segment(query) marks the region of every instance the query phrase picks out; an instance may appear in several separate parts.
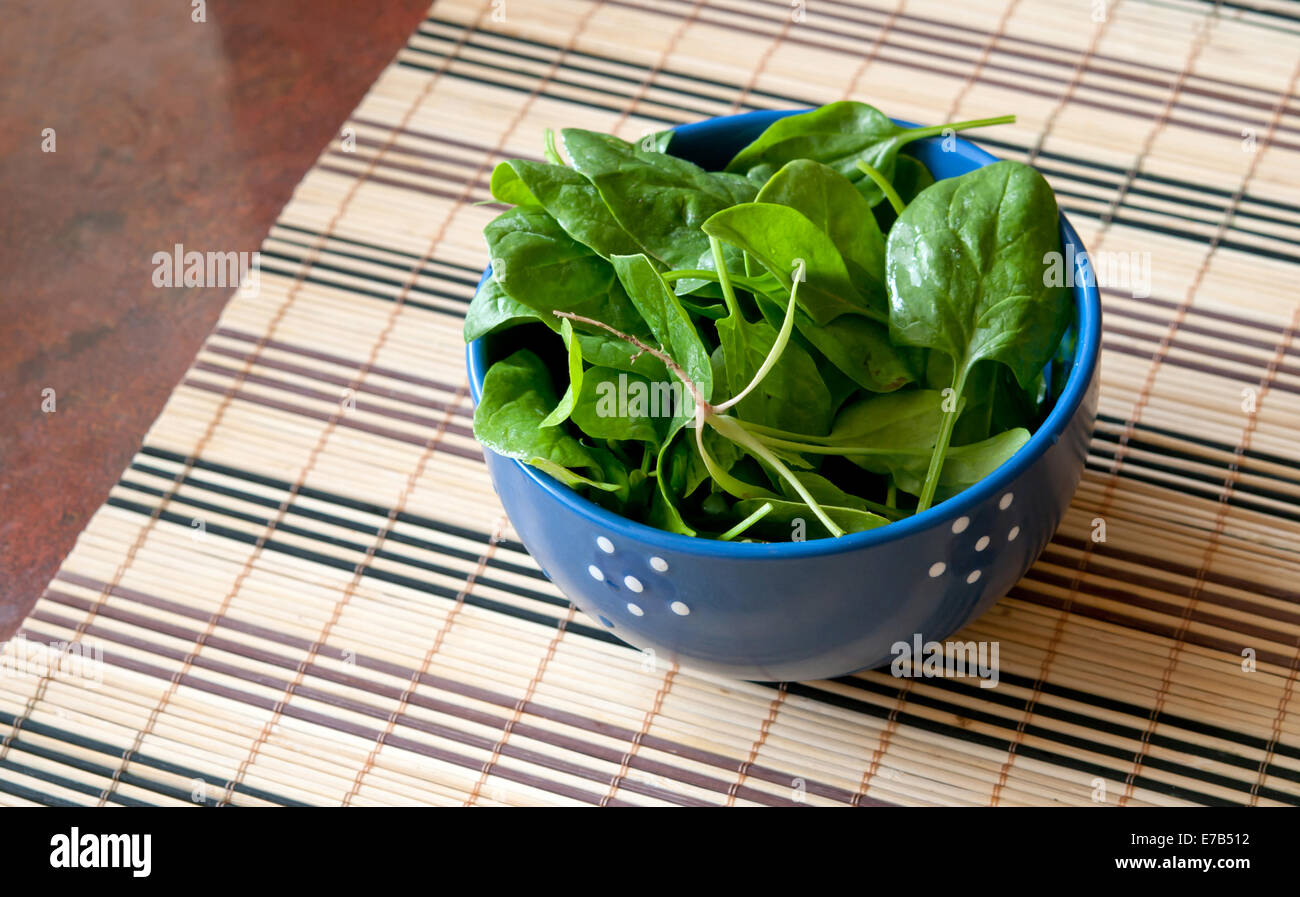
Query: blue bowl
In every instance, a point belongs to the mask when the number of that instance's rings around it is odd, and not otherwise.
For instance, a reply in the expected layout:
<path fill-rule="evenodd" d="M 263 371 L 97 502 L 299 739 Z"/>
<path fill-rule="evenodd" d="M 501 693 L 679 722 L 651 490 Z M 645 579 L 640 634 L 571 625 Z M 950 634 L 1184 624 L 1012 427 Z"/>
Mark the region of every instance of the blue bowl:
<path fill-rule="evenodd" d="M 1079 482 L 1096 411 L 1101 314 L 1098 292 L 1085 273 L 1084 246 L 1063 215 L 1061 239 L 1075 250 L 1075 351 L 1066 382 L 1044 423 L 1014 456 L 981 482 L 919 514 L 878 529 L 839 537 L 781 544 L 729 543 L 674 534 L 614 515 L 529 465 L 484 451 L 494 486 L 519 536 L 545 573 L 579 608 L 623 640 L 664 660 L 727 677 L 771 681 L 827 678 L 883 664 L 891 659 L 895 642 L 941 641 L 974 619 L 1007 593 L 1040 554 L 1059 524 Z M 752 112 L 678 127 L 669 152 L 711 169 L 721 168 L 737 150 L 790 110 Z M 913 143 L 909 150 L 941 180 L 997 161 L 990 154 L 960 138 L 945 152 L 939 137 Z M 470 344 L 466 359 L 475 403 L 493 353 L 493 336 Z"/>

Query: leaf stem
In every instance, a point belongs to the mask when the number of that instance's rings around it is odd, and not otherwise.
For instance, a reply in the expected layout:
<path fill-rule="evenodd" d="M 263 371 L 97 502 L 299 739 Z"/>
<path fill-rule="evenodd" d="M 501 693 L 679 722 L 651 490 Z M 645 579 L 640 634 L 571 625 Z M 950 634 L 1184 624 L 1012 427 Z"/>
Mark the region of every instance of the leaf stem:
<path fill-rule="evenodd" d="M 746 428 L 757 435 L 806 443 L 816 443 L 830 445 L 835 441 L 829 436 L 819 436 L 796 433 L 747 421 L 745 423 Z"/>
<path fill-rule="evenodd" d="M 743 482 L 718 466 L 704 445 L 703 437 L 705 417 L 697 416 L 695 427 L 697 448 L 709 474 L 720 487 L 729 494 L 738 499 L 753 499 L 775 497 L 768 490 Z"/>
<path fill-rule="evenodd" d="M 767 515 L 774 508 L 770 502 L 765 502 L 761 506 L 743 520 L 732 527 L 718 537 L 719 541 L 730 541 Z"/>
<path fill-rule="evenodd" d="M 879 187 L 894 209 L 896 214 L 901 215 L 905 206 L 900 196 L 890 182 L 875 168 L 863 160 L 856 160 L 856 166 L 872 180 Z"/>
<path fill-rule="evenodd" d="M 774 454 L 751 434 L 734 418 L 724 415 L 707 415 L 704 420 L 723 436 L 750 452 L 766 463 L 791 485 L 800 498 L 812 511 L 831 534 L 836 537 L 844 535 L 844 531 L 830 518 L 822 507 L 790 469 Z"/>
<path fill-rule="evenodd" d="M 713 410 L 719 414 L 736 405 L 764 379 L 777 362 L 787 346 L 793 329 L 797 292 L 799 280 L 792 280 L 790 299 L 783 322 L 771 349 L 750 383 L 735 396 L 715 406 Z M 733 314 L 739 315 L 738 308 Z M 716 239 L 711 237 L 711 242 Z"/>
<path fill-rule="evenodd" d="M 685 279 L 701 279 L 721 282 L 721 277 L 717 271 L 708 269 L 678 269 L 665 272 L 661 275 L 666 282 L 671 283 Z M 728 277 L 732 284 L 753 293 L 760 293 L 764 291 L 757 279 L 728 272 Z"/>
<path fill-rule="evenodd" d="M 910 142 L 927 137 L 940 135 L 946 130 L 950 129 L 955 131 L 1004 124 L 1011 124 L 1016 122 L 1016 116 L 1013 114 L 996 117 L 944 124 L 913 129 L 909 129 L 905 132 L 906 142 Z"/>
<path fill-rule="evenodd" d="M 709 236 L 709 242 L 719 283 L 730 315 L 734 317 L 740 317 L 739 306 L 730 281 L 730 274 L 726 269 L 721 242 L 715 236 Z"/>
<path fill-rule="evenodd" d="M 921 456 L 930 454 L 931 448 L 887 447 L 830 443 L 826 444 L 805 443 L 768 436 L 760 433 L 755 433 L 756 437 L 766 445 L 801 453 L 848 456 L 875 455 L 914 455 Z"/>
<path fill-rule="evenodd" d="M 959 364 L 954 364 L 954 377 L 952 401 L 954 406 L 953 411 L 944 411 L 938 438 L 935 444 L 921 493 L 918 500 L 917 513 L 925 511 L 931 504 L 941 473 L 945 456 L 948 450 L 954 426 L 961 409 L 960 399 L 963 391 L 969 367 L 963 359 Z"/>
<path fill-rule="evenodd" d="M 544 155 L 550 163 L 557 165 L 565 165 L 559 153 L 556 144 L 554 131 L 547 127 L 544 131 Z"/>

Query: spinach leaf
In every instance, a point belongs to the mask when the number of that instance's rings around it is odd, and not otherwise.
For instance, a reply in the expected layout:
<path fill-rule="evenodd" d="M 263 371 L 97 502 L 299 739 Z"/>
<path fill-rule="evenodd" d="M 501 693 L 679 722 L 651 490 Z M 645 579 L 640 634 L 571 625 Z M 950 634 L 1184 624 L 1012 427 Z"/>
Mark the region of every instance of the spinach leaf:
<path fill-rule="evenodd" d="M 541 203 L 519 176 L 509 161 L 497 164 L 490 177 L 489 190 L 494 199 L 506 204 L 518 206 L 539 207 Z"/>
<path fill-rule="evenodd" d="M 973 365 L 982 360 L 998 361 L 1010 368 L 1022 386 L 1028 388 L 1057 349 L 1070 318 L 1069 294 L 1064 287 L 1048 287 L 1044 269 L 1045 259 L 1061 250 L 1057 205 L 1049 185 L 1036 170 L 1020 163 L 1003 161 L 930 186 L 908 206 L 890 231 L 887 243 L 887 277 L 891 298 L 890 333 L 894 343 L 936 349 L 953 359 L 955 396 L 961 397 Z M 917 508 L 929 507 L 957 415 L 946 415 Z"/>
<path fill-rule="evenodd" d="M 545 321 L 558 309 L 597 318 L 628 332 L 646 332 L 611 265 L 586 246 L 571 238 L 550 215 L 540 209 L 519 207 L 501 214 L 484 228 L 491 255 L 494 279 L 511 298 L 535 311 Z"/>
<path fill-rule="evenodd" d="M 816 473 L 800 473 L 800 479 L 806 488 L 824 507 L 828 505 L 838 507 L 867 511 L 892 519 L 900 518 L 905 515 L 896 509 L 872 502 L 843 490 L 829 479 Z M 781 483 L 780 488 L 787 499 L 797 501 L 798 497 L 786 483 Z"/>
<path fill-rule="evenodd" d="M 864 295 L 855 287 L 842 257 L 829 235 L 796 209 L 773 203 L 754 202 L 730 207 L 719 212 L 703 223 L 703 232 L 731 244 L 759 261 L 776 279 L 785 295 L 789 294 L 793 277 L 800 276 L 799 305 L 817 325 L 824 325 L 844 314 L 862 315 L 885 322 L 884 299 L 879 282 L 870 284 L 876 292 Z"/>
<path fill-rule="evenodd" d="M 561 325 L 552 312 L 559 310 L 590 317 L 638 337 L 649 337 L 649 330 L 627 295 L 611 264 L 571 237 L 542 209 L 519 207 L 498 215 L 484 230 L 492 257 L 493 279 L 517 306 L 531 308 L 546 325 L 557 332 Z M 663 373 L 662 363 L 643 355 L 633 361 L 635 349 L 609 335 L 597 332 L 577 334 L 584 358 L 592 364 L 618 367 L 654 377 Z"/>
<path fill-rule="evenodd" d="M 926 188 L 936 181 L 926 166 L 916 158 L 905 153 L 898 153 L 896 160 L 896 166 L 892 182 L 894 188 L 904 204 L 908 204 Z M 875 206 L 874 211 L 882 232 L 888 232 L 898 215 L 890 203 L 880 203 Z"/>
<path fill-rule="evenodd" d="M 606 258 L 616 254 L 631 254 L 643 251 L 641 246 L 620 226 L 606 206 L 597 189 L 586 177 L 571 168 L 512 158 L 499 164 L 493 172 L 491 187 L 494 196 L 503 201 L 524 204 L 528 201 L 541 206 L 569 236 Z"/>
<path fill-rule="evenodd" d="M 875 392 L 891 392 L 910 382 L 915 376 L 912 364 L 900 350 L 891 343 L 885 325 L 857 315 L 843 315 L 820 327 L 807 313 L 801 309 L 796 312 L 795 325 L 800 338 L 822 355 L 832 365 L 858 385 Z M 764 318 L 774 327 L 780 322 L 780 306 L 765 296 L 758 296 L 758 304 Z"/>
<path fill-rule="evenodd" d="M 909 203 L 928 187 L 935 183 L 935 179 L 927 167 L 919 160 L 912 156 L 901 153 L 897 156 L 894 178 L 892 182 L 895 189 L 905 203 Z"/>
<path fill-rule="evenodd" d="M 723 266 L 719 285 L 730 314 L 715 323 L 728 396 L 736 396 L 736 406 L 740 419 L 819 434 L 829 427 L 831 416 L 831 396 L 811 355 L 792 339 L 791 324 L 783 320 L 781 331 L 762 318 L 751 323 L 745 316 Z M 718 263 L 722 265 L 722 243 L 712 237 L 711 248 Z M 718 353 L 714 353 L 710 361 L 717 368 Z"/>
<path fill-rule="evenodd" d="M 743 178 L 710 173 L 690 162 L 630 144 L 617 138 L 578 129 L 562 130 L 563 145 L 575 168 L 590 180 L 619 224 L 644 250 L 671 268 L 692 268 L 708 248 L 706 239 L 699 226 L 716 211 L 753 198 L 755 187 Z"/>
<path fill-rule="evenodd" d="M 712 392 L 712 370 L 709 355 L 689 315 L 645 255 L 613 256 L 612 263 L 632 302 L 667 355 L 677 363 L 699 391 L 701 401 L 708 402 Z M 693 419 L 696 411 L 694 397 L 687 395 L 669 427 L 668 437 Z"/>
<path fill-rule="evenodd" d="M 657 416 L 654 412 L 663 412 L 669 390 L 664 389 L 665 381 L 653 381 L 638 374 L 607 367 L 598 366 L 587 369 L 582 377 L 581 390 L 571 413 L 572 421 L 587 435 L 600 439 L 635 440 L 659 445 L 663 440 L 670 417 Z"/>
<path fill-rule="evenodd" d="M 899 150 L 912 141 L 941 134 L 947 129 L 957 130 L 1015 121 L 1012 116 L 910 129 L 899 127 L 875 107 L 860 102 L 842 101 L 775 121 L 756 139 L 737 153 L 726 167 L 727 171 L 765 178 L 769 177 L 785 164 L 796 159 L 810 159 L 827 164 L 856 183 L 869 203 L 874 206 L 884 197 L 880 189 L 856 168 L 856 161 L 861 158 L 892 182 Z"/>
<path fill-rule="evenodd" d="M 826 165 L 807 159 L 798 159 L 788 163 L 776 172 L 757 195 L 756 202 L 781 204 L 796 209 L 829 237 L 852 274 L 860 272 L 853 280 L 862 288 L 861 280 L 865 275 L 875 282 L 866 292 L 878 292 L 884 276 L 885 239 L 872 212 L 871 206 L 848 178 Z"/>
<path fill-rule="evenodd" d="M 696 532 L 684 519 L 679 507 L 680 500 L 689 493 L 688 484 L 692 440 L 678 436 L 665 443 L 659 453 L 656 465 L 657 489 L 650 508 L 650 523 L 671 532 L 694 536 Z"/>
<path fill-rule="evenodd" d="M 801 432 L 825 433 L 831 422 L 831 396 L 810 355 L 796 343 L 790 343 L 786 347 L 761 383 L 736 405 L 738 416 L 745 420 Z M 717 321 L 717 331 L 726 359 L 726 373 L 729 390 L 733 395 L 744 388 L 756 374 L 775 344 L 777 332 L 764 320 L 749 323 L 736 307 L 728 317 Z"/>
<path fill-rule="evenodd" d="M 468 343 L 486 335 L 504 330 L 517 325 L 541 319 L 535 311 L 510 297 L 493 277 L 489 277 L 476 292 L 468 307 L 463 329 L 464 339 Z"/>
<path fill-rule="evenodd" d="M 561 427 L 542 427 L 541 423 L 556 404 L 557 398 L 545 365 L 535 354 L 525 348 L 491 365 L 484 378 L 482 395 L 475 412 L 473 425 L 475 437 L 482 445 L 504 456 L 518 459 L 552 472 L 565 471 L 559 475 L 567 482 L 589 482 L 576 471 L 584 471 L 591 476 L 601 476 L 603 472 L 600 464 L 588 449 Z"/>
<path fill-rule="evenodd" d="M 948 497 L 973 485 L 986 477 L 1008 460 L 1030 439 L 1030 432 L 1017 427 L 976 443 L 948 448 L 935 493 L 942 498 Z M 923 494 L 929 467 L 929 456 L 920 454 L 878 455 L 845 455 L 849 460 L 874 473 L 889 473 L 900 490 L 918 496 Z"/>
<path fill-rule="evenodd" d="M 751 534 L 761 535 L 774 541 L 790 541 L 797 532 L 807 538 L 825 538 L 833 535 L 810 510 L 807 504 L 797 501 L 790 501 L 771 498 L 741 499 L 731 509 L 739 520 L 753 513 L 765 503 L 770 502 L 773 509 L 750 529 Z M 822 504 L 822 510 L 845 532 L 860 532 L 886 525 L 890 522 L 888 518 L 861 509 Z"/>

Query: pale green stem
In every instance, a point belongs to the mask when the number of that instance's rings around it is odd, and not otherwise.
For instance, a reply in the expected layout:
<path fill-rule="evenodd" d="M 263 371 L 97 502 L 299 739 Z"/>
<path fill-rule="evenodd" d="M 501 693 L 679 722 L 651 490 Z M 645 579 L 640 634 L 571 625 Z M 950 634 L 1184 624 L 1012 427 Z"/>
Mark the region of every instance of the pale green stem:
<path fill-rule="evenodd" d="M 708 415 L 704 420 L 723 436 L 753 454 L 772 468 L 791 485 L 800 498 L 812 511 L 831 534 L 836 537 L 844 535 L 844 531 L 830 518 L 803 484 L 785 464 L 762 443 L 741 426 L 735 419 L 724 415 Z M 702 447 L 702 437 L 697 437 Z"/>
<path fill-rule="evenodd" d="M 952 400 L 955 410 L 943 412 L 940 432 L 933 451 L 921 493 L 918 500 L 917 513 L 925 511 L 931 504 L 941 473 L 945 456 L 949 446 L 953 429 L 961 407 L 960 401 L 968 371 L 968 365 L 963 360 L 954 364 L 954 380 Z"/>
<path fill-rule="evenodd" d="M 944 124 L 905 130 L 906 142 L 927 137 L 940 135 L 946 130 L 950 129 L 955 131 L 1002 124 L 1011 124 L 1016 122 L 1016 116 L 1013 114 L 996 117 Z"/>
<path fill-rule="evenodd" d="M 772 437 L 756 432 L 755 437 L 767 445 L 801 453 L 848 456 L 877 455 L 913 455 L 922 456 L 930 454 L 931 448 L 889 447 L 843 444 L 820 444 L 804 443 Z M 753 429 L 747 422 L 746 429 Z"/>
<path fill-rule="evenodd" d="M 890 182 L 874 167 L 862 160 L 858 160 L 855 165 L 864 173 L 879 187 L 894 209 L 896 214 L 902 215 L 905 206 L 900 196 Z"/>
<path fill-rule="evenodd" d="M 744 519 L 718 537 L 719 541 L 730 541 L 742 533 L 771 512 L 773 506 L 770 502 L 766 502 Z"/>
<path fill-rule="evenodd" d="M 739 306 L 730 279 L 730 274 L 726 269 L 721 242 L 715 236 L 709 236 L 709 241 L 719 283 L 729 312 L 731 316 L 740 317 Z"/>
<path fill-rule="evenodd" d="M 559 153 L 556 144 L 554 131 L 547 127 L 544 132 L 544 152 L 545 156 L 550 163 L 558 165 L 565 165 Z"/>
<path fill-rule="evenodd" d="M 759 435 L 805 443 L 834 444 L 831 436 L 816 436 L 791 432 L 747 421 L 744 426 L 752 432 Z"/>
<path fill-rule="evenodd" d="M 715 462 L 705 447 L 703 437 L 706 415 L 697 411 L 695 426 L 697 448 L 710 475 L 724 491 L 738 499 L 764 499 L 774 497 L 768 490 L 744 482 L 734 477 Z"/>
<path fill-rule="evenodd" d="M 666 282 L 671 283 L 685 279 L 700 279 L 721 282 L 721 277 L 717 271 L 708 269 L 679 269 L 665 272 L 661 275 Z M 753 293 L 760 293 L 764 290 L 757 279 L 735 274 L 728 272 L 728 278 L 732 284 Z"/>
<path fill-rule="evenodd" d="M 736 405 L 764 379 L 777 362 L 787 346 L 793 329 L 798 284 L 799 280 L 792 280 L 790 299 L 782 326 L 771 349 L 750 383 L 735 396 L 715 406 L 714 411 L 720 413 Z"/>

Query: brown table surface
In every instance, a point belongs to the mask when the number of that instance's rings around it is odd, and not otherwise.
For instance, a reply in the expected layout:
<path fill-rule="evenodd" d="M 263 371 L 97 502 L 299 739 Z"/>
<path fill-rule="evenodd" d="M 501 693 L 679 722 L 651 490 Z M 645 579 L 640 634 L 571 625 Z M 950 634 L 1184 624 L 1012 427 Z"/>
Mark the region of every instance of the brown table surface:
<path fill-rule="evenodd" d="M 223 308 L 229 289 L 155 289 L 151 256 L 176 244 L 201 251 L 254 251 L 296 183 L 425 13 L 429 0 L 390 0 L 378 5 L 336 0 L 278 0 L 272 3 L 207 1 L 205 23 L 192 22 L 190 2 L 150 1 L 87 7 L 35 2 L 7 10 L 0 36 L 0 304 L 0 403 L 0 640 L 15 630 L 119 475 Z M 55 131 L 55 153 L 42 152 L 43 130 Z M 45 389 L 54 389 L 55 412 L 42 411 Z"/>

